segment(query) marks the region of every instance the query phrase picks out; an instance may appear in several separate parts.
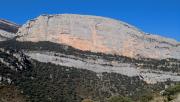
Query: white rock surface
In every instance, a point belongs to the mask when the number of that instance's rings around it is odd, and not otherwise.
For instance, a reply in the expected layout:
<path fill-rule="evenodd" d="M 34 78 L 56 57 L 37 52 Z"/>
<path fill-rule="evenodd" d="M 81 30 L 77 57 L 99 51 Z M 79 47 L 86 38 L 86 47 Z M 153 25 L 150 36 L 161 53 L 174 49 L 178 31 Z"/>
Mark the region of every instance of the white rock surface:
<path fill-rule="evenodd" d="M 145 81 L 149 84 L 153 84 L 159 82 L 164 82 L 170 79 L 172 81 L 180 81 L 180 76 L 176 73 L 160 71 L 155 70 L 141 69 L 135 67 L 135 66 L 128 63 L 121 63 L 117 61 L 113 62 L 110 62 L 103 59 L 97 59 L 91 60 L 87 59 L 83 59 L 73 56 L 65 55 L 57 53 L 49 52 L 44 52 L 33 51 L 29 52 L 26 52 L 26 55 L 30 56 L 31 58 L 41 62 L 49 63 L 47 62 L 53 63 L 57 65 L 67 66 L 69 67 L 73 67 L 77 68 L 90 70 L 97 73 L 97 75 L 98 75 L 104 72 L 111 73 L 117 73 L 131 77 L 136 76 L 141 76 L 140 78 Z M 55 55 L 57 56 L 54 56 Z"/>
<path fill-rule="evenodd" d="M 15 33 L 11 33 L 0 29 L 0 41 L 5 41 L 5 40 L 14 38 L 16 35 Z"/>
<path fill-rule="evenodd" d="M 95 52 L 100 52 L 114 54 L 122 55 L 130 57 L 135 57 L 139 56 L 143 57 L 160 59 L 165 58 L 175 58 L 180 59 L 180 43 L 174 40 L 154 35 L 147 34 L 130 25 L 126 23 L 108 18 L 93 16 L 82 15 L 66 14 L 59 15 L 43 15 L 33 20 L 29 21 L 24 25 L 20 28 L 17 34 L 21 37 L 17 40 L 22 41 L 31 41 L 35 42 L 42 41 L 49 41 L 62 44 L 66 44 L 81 50 L 89 50 Z"/>

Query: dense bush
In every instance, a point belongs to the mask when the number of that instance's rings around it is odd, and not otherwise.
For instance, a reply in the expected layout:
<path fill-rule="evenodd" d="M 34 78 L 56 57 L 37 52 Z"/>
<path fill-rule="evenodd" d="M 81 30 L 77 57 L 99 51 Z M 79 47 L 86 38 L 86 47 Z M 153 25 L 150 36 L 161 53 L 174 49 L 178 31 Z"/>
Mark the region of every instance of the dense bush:
<path fill-rule="evenodd" d="M 108 101 L 109 102 L 134 102 L 132 100 L 126 97 L 120 96 L 113 96 L 109 98 Z"/>
<path fill-rule="evenodd" d="M 95 102 L 93 100 L 89 99 L 83 99 L 82 102 Z"/>
<path fill-rule="evenodd" d="M 165 91 L 165 95 L 173 95 L 179 93 L 180 93 L 180 84 L 173 86 L 166 89 Z"/>
<path fill-rule="evenodd" d="M 9 85 L 1 85 L 0 83 L 0 102 L 26 102 L 26 97 L 23 95 L 22 95 L 21 91 L 16 88 L 15 86 Z"/>
<path fill-rule="evenodd" d="M 175 95 L 180 93 L 180 84 L 177 84 L 177 85 L 169 87 L 170 88 L 165 89 L 164 93 L 162 94 L 165 96 L 166 96 L 168 101 L 170 101 L 174 99 L 175 98 L 174 94 Z"/>
<path fill-rule="evenodd" d="M 141 98 L 140 99 L 139 98 L 140 102 L 148 102 L 153 99 L 153 94 L 151 93 L 147 93 L 145 94 L 139 97 Z"/>
<path fill-rule="evenodd" d="M 128 94 L 135 95 L 141 91 L 142 89 L 146 89 L 146 84 L 137 77 L 129 77 L 122 75 L 114 73 L 102 73 L 102 78 L 100 79 L 97 77 L 95 72 L 90 71 L 82 69 L 78 69 L 69 67 L 55 65 L 50 63 L 43 63 L 36 61 L 32 61 L 33 63 L 33 67 L 31 72 L 31 78 L 28 78 L 30 77 L 18 79 L 22 82 L 17 83 L 18 86 L 23 90 L 24 90 L 24 94 L 28 95 L 30 97 L 30 101 L 37 102 L 52 102 L 50 101 L 57 102 L 79 102 L 84 98 L 90 96 L 91 96 L 93 100 L 104 100 L 108 97 L 110 97 L 112 92 L 117 94 L 121 94 L 123 95 Z M 28 73 L 30 72 L 26 72 L 24 74 Z M 135 91 L 138 90 L 140 91 Z"/>

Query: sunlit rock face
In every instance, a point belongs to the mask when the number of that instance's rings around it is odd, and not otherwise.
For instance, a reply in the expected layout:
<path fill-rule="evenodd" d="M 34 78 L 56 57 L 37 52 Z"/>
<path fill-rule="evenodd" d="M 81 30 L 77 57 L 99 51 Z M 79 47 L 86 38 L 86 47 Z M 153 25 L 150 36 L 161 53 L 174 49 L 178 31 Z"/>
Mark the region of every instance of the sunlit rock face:
<path fill-rule="evenodd" d="M 6 20 L 0 19 L 0 41 L 3 41 L 14 38 L 16 35 L 16 31 L 17 33 L 18 29 L 20 26 L 14 23 L 10 22 Z"/>
<path fill-rule="evenodd" d="M 126 23 L 108 18 L 93 16 L 82 15 L 66 14 L 62 14 L 60 15 L 43 15 L 33 20 L 29 21 L 19 29 L 18 34 L 19 38 L 16 40 L 21 41 L 30 41 L 34 42 L 43 41 L 48 41 L 61 44 L 65 44 L 81 50 L 87 51 L 98 52 L 121 55 L 135 58 L 135 57 L 158 58 L 156 59 L 169 58 L 175 58 L 180 59 L 180 43 L 174 40 L 161 37 L 160 36 L 147 34 L 130 25 Z"/>

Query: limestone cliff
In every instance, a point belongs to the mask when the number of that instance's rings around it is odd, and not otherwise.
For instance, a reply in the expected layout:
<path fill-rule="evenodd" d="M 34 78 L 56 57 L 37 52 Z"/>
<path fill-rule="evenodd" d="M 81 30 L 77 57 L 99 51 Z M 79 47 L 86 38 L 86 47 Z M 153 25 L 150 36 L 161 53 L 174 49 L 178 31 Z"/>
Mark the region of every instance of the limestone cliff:
<path fill-rule="evenodd" d="M 156 35 L 147 34 L 132 26 L 126 23 L 108 18 L 101 17 L 95 16 L 80 15 L 68 14 L 62 14 L 60 15 L 43 15 L 33 20 L 28 21 L 27 23 L 20 28 L 17 34 L 19 35 L 18 41 L 30 41 L 34 42 L 43 41 L 50 41 L 56 43 L 62 44 L 66 44 L 75 48 L 82 50 L 86 50 L 94 52 L 100 52 L 114 54 L 121 55 L 129 57 L 138 57 L 155 58 L 159 59 L 166 58 L 175 58 L 180 59 L 180 43 L 172 39 L 165 38 L 160 36 Z"/>

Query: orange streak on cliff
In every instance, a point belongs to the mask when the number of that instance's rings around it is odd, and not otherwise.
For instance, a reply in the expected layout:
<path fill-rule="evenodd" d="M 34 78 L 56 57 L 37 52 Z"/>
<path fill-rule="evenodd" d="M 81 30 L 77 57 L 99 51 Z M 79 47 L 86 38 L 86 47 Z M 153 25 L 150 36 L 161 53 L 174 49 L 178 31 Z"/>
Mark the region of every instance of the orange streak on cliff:
<path fill-rule="evenodd" d="M 66 44 L 70 46 L 74 47 L 78 49 L 80 49 L 84 51 L 91 51 L 102 52 L 106 53 L 111 51 L 110 49 L 105 46 L 101 45 L 94 45 L 92 41 L 87 39 L 80 39 L 82 38 L 75 37 L 71 35 L 65 34 L 61 34 L 58 39 L 61 43 Z"/>

